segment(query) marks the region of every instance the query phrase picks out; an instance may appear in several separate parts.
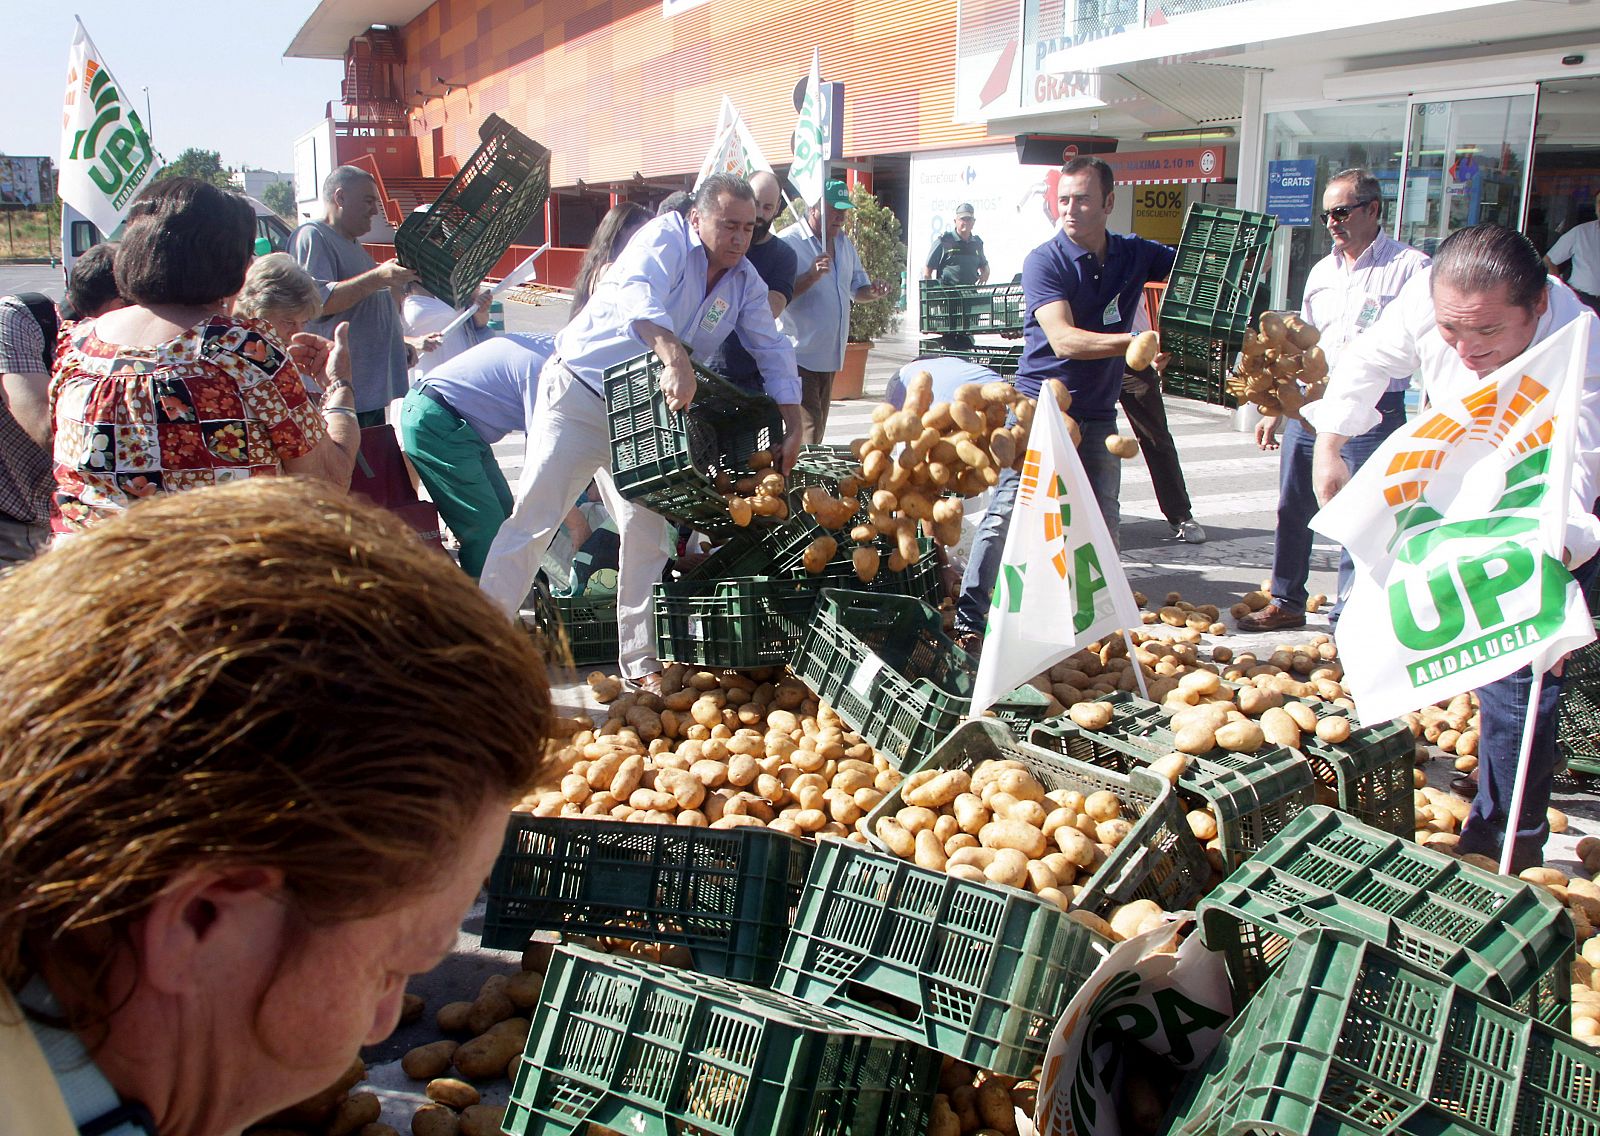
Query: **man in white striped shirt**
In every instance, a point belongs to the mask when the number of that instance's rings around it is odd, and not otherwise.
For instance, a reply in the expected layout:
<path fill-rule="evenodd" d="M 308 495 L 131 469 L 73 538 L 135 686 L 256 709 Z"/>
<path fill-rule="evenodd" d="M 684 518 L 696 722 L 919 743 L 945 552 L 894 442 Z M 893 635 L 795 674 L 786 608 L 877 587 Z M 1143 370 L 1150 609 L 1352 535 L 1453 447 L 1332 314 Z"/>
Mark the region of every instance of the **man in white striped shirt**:
<path fill-rule="evenodd" d="M 1331 253 L 1314 265 L 1306 281 L 1301 317 L 1320 331 L 1320 344 L 1332 366 L 1355 338 L 1376 323 L 1383 309 L 1398 295 L 1406 281 L 1428 265 L 1428 257 L 1382 233 L 1382 196 L 1379 181 L 1366 169 L 1348 169 L 1331 176 L 1324 192 L 1321 218 L 1334 244 Z M 1258 632 L 1303 627 L 1313 538 L 1307 522 L 1318 511 L 1312 477 L 1315 431 L 1299 418 L 1290 418 L 1284 429 L 1270 604 L 1237 620 L 1241 631 Z M 1379 423 L 1345 443 L 1343 456 L 1356 469 L 1405 421 L 1405 392 L 1410 380 L 1409 370 L 1388 376 L 1388 389 L 1378 403 Z M 1336 604 L 1329 614 L 1333 624 L 1353 581 L 1353 565 L 1347 553 L 1341 553 Z M 1278 417 L 1263 417 L 1256 429 L 1257 444 L 1264 450 L 1277 448 Z"/>

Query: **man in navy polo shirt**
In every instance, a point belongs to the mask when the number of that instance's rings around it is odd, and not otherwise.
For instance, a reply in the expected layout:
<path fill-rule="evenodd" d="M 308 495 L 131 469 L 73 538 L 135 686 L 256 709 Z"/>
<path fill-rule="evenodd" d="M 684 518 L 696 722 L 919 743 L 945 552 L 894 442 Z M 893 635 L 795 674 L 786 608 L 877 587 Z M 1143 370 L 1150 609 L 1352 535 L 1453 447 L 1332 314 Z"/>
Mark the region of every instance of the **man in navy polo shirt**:
<path fill-rule="evenodd" d="M 1025 308 L 1024 351 L 1016 376 L 1017 389 L 1037 399 L 1044 380 L 1058 378 L 1072 394 L 1071 414 L 1081 428 L 1079 455 L 1113 541 L 1117 539 L 1120 511 L 1120 461 L 1106 449 L 1105 440 L 1114 433 L 1126 351 L 1133 338 L 1129 330 L 1147 282 L 1166 280 L 1176 256 L 1172 248 L 1137 237 L 1107 233 L 1107 221 L 1114 203 L 1114 178 L 1110 167 L 1098 159 L 1081 155 L 1064 166 L 1058 189 L 1060 224 L 1057 234 L 1027 255 L 1022 275 Z M 968 561 L 956 610 L 956 641 L 971 653 L 980 648 L 1020 476 L 1013 470 L 1002 471 Z"/>

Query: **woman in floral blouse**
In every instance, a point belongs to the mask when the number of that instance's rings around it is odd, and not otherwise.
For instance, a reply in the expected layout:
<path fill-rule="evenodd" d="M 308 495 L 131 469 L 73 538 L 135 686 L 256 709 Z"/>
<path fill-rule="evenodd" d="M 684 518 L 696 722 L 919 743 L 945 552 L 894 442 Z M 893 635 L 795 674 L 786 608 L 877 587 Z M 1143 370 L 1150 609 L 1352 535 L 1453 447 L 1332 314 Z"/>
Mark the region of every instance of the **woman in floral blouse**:
<path fill-rule="evenodd" d="M 72 533 L 145 497 L 203 487 L 253 476 L 286 473 L 318 477 L 347 489 L 359 442 L 342 333 L 332 342 L 308 335 L 287 346 L 261 321 L 224 315 L 225 302 L 241 289 L 254 247 L 254 215 L 244 199 L 193 178 L 158 181 L 135 205 L 117 256 L 116 281 L 129 306 L 71 327 L 58 350 L 50 391 L 54 428 L 52 530 Z M 300 367 L 328 373 L 324 401 L 317 407 L 307 394 Z"/>

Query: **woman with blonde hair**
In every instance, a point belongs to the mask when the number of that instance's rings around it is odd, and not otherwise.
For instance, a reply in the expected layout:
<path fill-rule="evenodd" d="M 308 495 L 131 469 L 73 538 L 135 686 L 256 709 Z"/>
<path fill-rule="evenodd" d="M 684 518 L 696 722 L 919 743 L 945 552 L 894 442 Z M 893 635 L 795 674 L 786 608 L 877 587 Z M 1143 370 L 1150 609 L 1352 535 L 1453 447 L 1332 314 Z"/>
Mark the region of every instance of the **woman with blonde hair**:
<path fill-rule="evenodd" d="M 498 849 L 510 806 L 541 772 L 552 707 L 539 653 L 451 562 L 424 547 L 398 519 L 307 479 L 258 479 L 145 502 L 0 580 L 0 895 L 0 1132 L 44 1136 L 96 1131 L 119 1136 L 225 1136 L 326 1088 L 397 1023 L 406 977 L 432 969 L 449 951 Z"/>
<path fill-rule="evenodd" d="M 296 334 L 303 333 L 307 324 L 321 316 L 322 307 L 321 296 L 315 279 L 291 256 L 281 251 L 254 259 L 246 273 L 243 287 L 235 300 L 233 310 L 235 316 L 247 316 L 267 322 L 284 345 L 290 344 Z"/>

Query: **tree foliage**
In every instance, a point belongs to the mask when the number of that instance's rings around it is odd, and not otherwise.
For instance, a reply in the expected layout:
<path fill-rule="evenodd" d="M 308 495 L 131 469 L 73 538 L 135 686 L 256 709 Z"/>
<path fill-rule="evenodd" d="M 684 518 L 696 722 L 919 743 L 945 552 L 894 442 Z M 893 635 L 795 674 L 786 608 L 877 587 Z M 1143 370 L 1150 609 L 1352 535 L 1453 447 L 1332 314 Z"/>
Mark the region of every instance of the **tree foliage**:
<path fill-rule="evenodd" d="M 156 176 L 157 180 L 179 176 L 192 177 L 222 188 L 232 188 L 231 174 L 221 165 L 220 152 L 195 148 L 185 150 L 174 160 L 162 168 Z"/>
<path fill-rule="evenodd" d="M 868 302 L 851 304 L 849 338 L 855 341 L 866 341 L 893 332 L 900 323 L 901 283 L 906 264 L 907 249 L 902 239 L 903 228 L 894 213 L 858 184 L 852 190 L 853 208 L 846 222 L 846 229 L 854 244 L 865 271 L 872 280 L 889 282 L 891 290 L 886 297 Z"/>
<path fill-rule="evenodd" d="M 261 200 L 278 215 L 292 224 L 296 221 L 296 200 L 293 185 L 289 182 L 275 182 L 266 186 L 261 195 Z"/>

